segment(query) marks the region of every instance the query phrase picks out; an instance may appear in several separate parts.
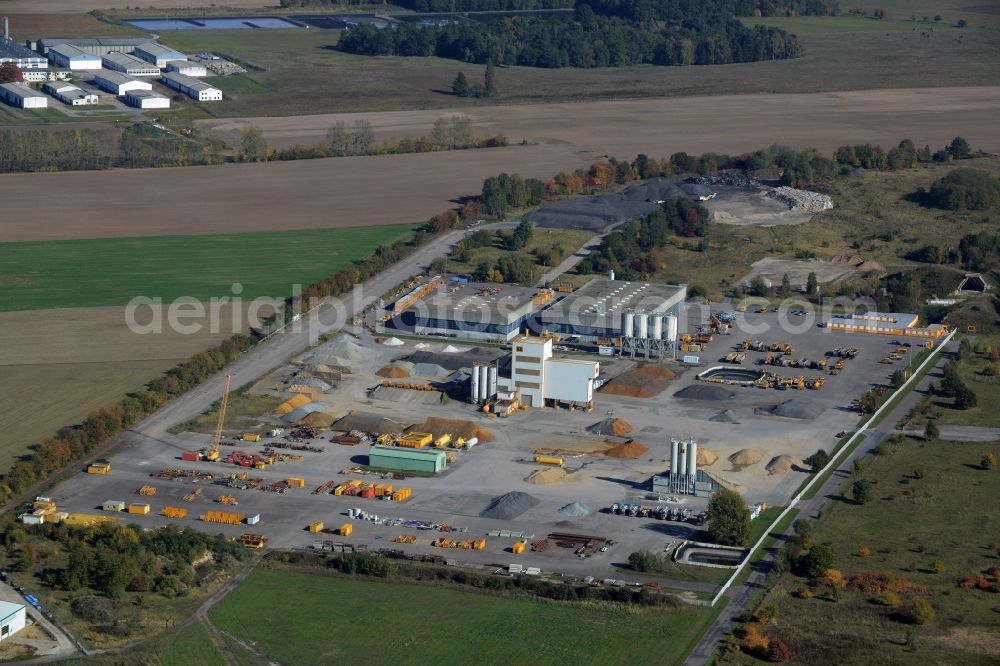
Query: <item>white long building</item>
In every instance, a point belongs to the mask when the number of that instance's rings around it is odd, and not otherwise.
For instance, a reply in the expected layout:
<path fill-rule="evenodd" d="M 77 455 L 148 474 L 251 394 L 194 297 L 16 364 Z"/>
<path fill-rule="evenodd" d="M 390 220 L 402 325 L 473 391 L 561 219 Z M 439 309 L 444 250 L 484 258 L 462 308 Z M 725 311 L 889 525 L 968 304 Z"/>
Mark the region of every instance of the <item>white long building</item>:
<path fill-rule="evenodd" d="M 96 94 L 86 92 L 77 86 L 70 83 L 62 82 L 51 82 L 43 85 L 43 90 L 68 105 L 75 106 L 90 105 L 97 104 L 99 100 Z"/>
<path fill-rule="evenodd" d="M 119 72 L 108 70 L 102 70 L 94 76 L 94 83 L 100 88 L 116 96 L 121 96 L 130 91 L 139 90 L 152 91 L 152 83 L 146 80 L 139 80 Z"/>
<path fill-rule="evenodd" d="M 199 63 L 188 60 L 181 60 L 177 61 L 171 61 L 167 63 L 166 68 L 167 72 L 175 72 L 186 76 L 197 77 L 202 77 L 207 76 L 208 72 L 206 67 Z"/>
<path fill-rule="evenodd" d="M 20 604 L 4 601 L 0 601 L 0 641 L 7 639 L 21 630 L 26 626 L 26 606 Z"/>
<path fill-rule="evenodd" d="M 170 48 L 154 42 L 149 42 L 136 46 L 133 52 L 135 56 L 155 65 L 161 69 L 165 68 L 171 61 L 179 61 L 186 60 L 186 56 L 182 53 Z"/>
<path fill-rule="evenodd" d="M 120 72 L 132 76 L 160 76 L 160 68 L 154 65 L 132 55 L 117 52 L 113 52 L 101 57 L 105 68 Z"/>
<path fill-rule="evenodd" d="M 73 71 L 86 70 L 98 70 L 102 68 L 102 57 L 85 51 L 71 44 L 58 44 L 50 48 L 48 52 L 48 59 L 53 64 Z"/>
<path fill-rule="evenodd" d="M 0 85 L 0 97 L 9 104 L 26 109 L 35 108 L 46 108 L 48 105 L 48 99 L 44 94 L 40 93 L 21 83 L 6 83 Z"/>
<path fill-rule="evenodd" d="M 162 82 L 168 87 L 183 93 L 199 101 L 221 101 L 223 97 L 221 90 L 195 78 L 181 74 L 172 72 L 168 72 L 162 76 Z"/>
<path fill-rule="evenodd" d="M 165 96 L 155 92 L 146 90 L 132 90 L 125 93 L 125 102 L 131 106 L 142 109 L 168 109 L 170 106 L 170 100 Z"/>
<path fill-rule="evenodd" d="M 600 365 L 597 360 L 553 358 L 552 339 L 525 336 L 513 339 L 511 377 L 498 377 L 498 391 L 509 393 L 518 392 L 522 404 L 532 407 L 542 407 L 548 404 L 567 404 L 590 407 L 593 401 L 594 383 L 600 373 Z"/>

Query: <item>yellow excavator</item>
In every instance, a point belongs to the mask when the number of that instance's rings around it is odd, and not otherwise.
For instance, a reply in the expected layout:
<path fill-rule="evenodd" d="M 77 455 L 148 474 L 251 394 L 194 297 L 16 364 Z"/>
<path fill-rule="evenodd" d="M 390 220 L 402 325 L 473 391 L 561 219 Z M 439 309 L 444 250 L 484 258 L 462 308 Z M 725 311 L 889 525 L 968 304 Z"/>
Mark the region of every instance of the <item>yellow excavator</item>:
<path fill-rule="evenodd" d="M 227 373 L 223 395 L 220 406 L 217 425 L 213 439 L 210 446 L 204 455 L 205 460 L 215 462 L 219 460 L 220 456 L 219 447 L 221 439 L 224 421 L 227 409 L 229 395 L 232 376 Z"/>

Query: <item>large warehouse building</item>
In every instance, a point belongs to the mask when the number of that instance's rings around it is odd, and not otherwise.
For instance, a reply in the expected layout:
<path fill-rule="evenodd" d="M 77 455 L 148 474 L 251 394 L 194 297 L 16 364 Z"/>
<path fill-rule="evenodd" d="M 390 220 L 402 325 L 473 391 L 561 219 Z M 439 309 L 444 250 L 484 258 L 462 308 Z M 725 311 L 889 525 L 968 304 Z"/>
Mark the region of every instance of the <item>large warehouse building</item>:
<path fill-rule="evenodd" d="M 136 47 L 133 53 L 135 56 L 155 65 L 161 69 L 165 68 L 169 62 L 186 60 L 186 56 L 175 50 L 153 42 L 147 42 Z"/>
<path fill-rule="evenodd" d="M 170 108 L 170 99 L 156 92 L 145 90 L 130 90 L 125 93 L 125 102 L 130 106 L 142 109 L 166 109 Z"/>
<path fill-rule="evenodd" d="M 541 325 L 552 335 L 576 336 L 589 341 L 613 340 L 625 337 L 666 339 L 676 339 L 676 321 L 687 294 L 686 285 L 671 285 L 604 279 L 595 279 L 541 313 L 538 318 Z"/>
<path fill-rule="evenodd" d="M 461 283 L 451 282 L 444 284 L 437 282 L 441 287 L 415 298 L 405 295 L 396 303 L 403 307 L 389 306 L 402 311 L 395 325 L 404 330 L 412 330 L 416 333 L 495 342 L 507 342 L 517 336 L 522 326 L 538 308 L 552 298 L 552 293 L 546 290 L 491 283 Z"/>
<path fill-rule="evenodd" d="M 188 60 L 175 60 L 167 63 L 166 68 L 167 72 L 175 72 L 186 76 L 195 77 L 203 77 L 207 76 L 208 72 L 207 68 L 202 64 Z"/>
<path fill-rule="evenodd" d="M 125 95 L 129 91 L 141 90 L 152 91 L 152 84 L 148 81 L 136 79 L 119 72 L 108 70 L 102 70 L 95 75 L 94 82 L 100 88 L 117 96 Z"/>
<path fill-rule="evenodd" d="M 198 101 L 220 101 L 223 97 L 221 90 L 195 78 L 174 72 L 169 72 L 162 75 L 162 82 L 168 87 L 183 93 Z"/>
<path fill-rule="evenodd" d="M 98 70 L 102 68 L 102 58 L 95 54 L 87 52 L 71 44 L 58 44 L 51 47 L 48 51 L 48 59 L 53 64 L 72 71 L 87 70 Z"/>
<path fill-rule="evenodd" d="M 147 62 L 132 55 L 118 52 L 113 52 L 101 57 L 106 68 L 123 73 L 130 76 L 160 76 L 160 69 L 154 65 Z"/>
<path fill-rule="evenodd" d="M 44 95 L 32 89 L 26 85 L 18 83 L 5 83 L 0 85 L 0 98 L 13 106 L 19 107 L 27 109 L 34 108 L 46 108 L 48 105 L 48 98 Z"/>
<path fill-rule="evenodd" d="M 131 54 L 138 45 L 149 43 L 149 38 L 84 38 L 78 39 L 56 38 L 45 38 L 37 41 L 28 43 L 29 48 L 46 57 L 53 46 L 60 44 L 70 44 L 85 52 L 101 56 L 114 52 L 126 53 Z"/>
<path fill-rule="evenodd" d="M 24 605 L 5 601 L 0 601 L 0 641 L 5 640 L 25 627 L 26 623 L 26 608 Z"/>
<path fill-rule="evenodd" d="M 594 384 L 600 373 L 600 365 L 598 361 L 582 359 L 553 358 L 552 340 L 522 335 L 512 341 L 511 377 L 498 377 L 499 392 L 508 393 L 518 392 L 521 404 L 531 407 L 540 407 L 550 404 L 561 404 L 590 408 L 593 400 Z M 486 400 L 494 397 L 487 395 Z"/>
<path fill-rule="evenodd" d="M 432 449 L 419 449 L 374 445 L 369 451 L 369 466 L 374 468 L 387 470 L 429 473 L 437 473 L 442 471 L 446 468 L 447 460 L 447 454 L 444 450 Z"/>
<path fill-rule="evenodd" d="M 43 85 L 43 90 L 52 95 L 64 103 L 72 106 L 93 105 L 98 103 L 98 95 L 86 92 L 77 86 L 70 83 L 62 82 L 50 82 Z"/>

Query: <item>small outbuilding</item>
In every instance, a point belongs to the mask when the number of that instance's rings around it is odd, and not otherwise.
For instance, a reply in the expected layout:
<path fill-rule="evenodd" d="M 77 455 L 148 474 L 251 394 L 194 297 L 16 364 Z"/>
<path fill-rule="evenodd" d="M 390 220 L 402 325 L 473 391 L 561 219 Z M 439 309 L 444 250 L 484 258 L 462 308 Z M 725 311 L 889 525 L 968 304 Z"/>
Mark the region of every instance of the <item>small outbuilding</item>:
<path fill-rule="evenodd" d="M 375 445 L 369 451 L 369 466 L 373 468 L 404 472 L 435 473 L 445 470 L 447 463 L 447 455 L 445 451 L 434 449 L 417 449 Z"/>
<path fill-rule="evenodd" d="M 169 72 L 173 72 L 187 76 L 194 77 L 205 77 L 208 73 L 207 68 L 202 64 L 188 60 L 181 60 L 168 62 L 165 69 Z"/>
<path fill-rule="evenodd" d="M 94 84 L 100 88 L 116 96 L 121 96 L 130 91 L 143 90 L 148 91 L 152 91 L 152 85 L 149 81 L 137 79 L 117 71 L 107 70 L 102 70 L 94 76 Z"/>
<path fill-rule="evenodd" d="M 125 93 L 125 102 L 130 106 L 142 109 L 166 109 L 170 108 L 170 100 L 165 96 L 149 90 L 132 90 Z"/>
<path fill-rule="evenodd" d="M 50 82 L 43 85 L 43 90 L 52 95 L 64 103 L 73 106 L 92 105 L 98 103 L 98 95 L 86 92 L 77 86 L 66 82 Z"/>
<path fill-rule="evenodd" d="M 221 90 L 193 77 L 173 72 L 168 72 L 162 76 L 162 80 L 163 84 L 170 88 L 181 92 L 198 101 L 220 101 L 224 98 Z"/>
<path fill-rule="evenodd" d="M 0 85 L 0 97 L 10 105 L 26 109 L 33 108 L 46 108 L 48 105 L 48 98 L 40 92 L 34 90 L 26 85 L 18 83 L 5 83 Z"/>

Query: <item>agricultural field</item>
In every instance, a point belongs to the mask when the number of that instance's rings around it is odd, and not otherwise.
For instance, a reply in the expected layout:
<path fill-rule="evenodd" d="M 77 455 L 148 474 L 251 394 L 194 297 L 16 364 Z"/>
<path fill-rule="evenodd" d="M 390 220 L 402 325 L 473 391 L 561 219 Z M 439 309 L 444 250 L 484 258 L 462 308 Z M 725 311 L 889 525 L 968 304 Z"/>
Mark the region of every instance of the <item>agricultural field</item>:
<path fill-rule="evenodd" d="M 874 603 L 875 591 L 862 592 L 850 583 L 846 588 L 810 587 L 808 580 L 784 573 L 763 599 L 762 607 L 774 607 L 776 620 L 762 627 L 764 634 L 786 640 L 795 663 L 877 663 L 916 664 L 941 663 L 994 664 L 1000 650 L 996 635 L 996 594 L 986 590 L 962 588 L 958 581 L 1000 565 L 1000 553 L 990 531 L 982 529 L 1000 519 L 1000 511 L 993 500 L 1000 485 L 998 471 L 980 469 L 979 460 L 991 446 L 981 443 L 930 442 L 908 439 L 885 455 L 868 457 L 860 477 L 873 483 L 873 500 L 862 506 L 840 495 L 816 526 L 814 543 L 830 545 L 834 552 L 833 567 L 847 576 L 884 571 L 894 580 L 896 598 L 885 596 L 888 606 Z M 907 623 L 902 615 L 914 598 L 925 598 L 934 606 L 936 618 L 923 626 Z M 720 664 L 744 664 L 759 663 L 742 653 L 732 653 L 722 657 Z M 815 596 L 806 599 L 798 590 L 809 588 Z M 850 496 L 851 480 L 845 480 L 844 494 Z"/>
<path fill-rule="evenodd" d="M 189 237 L 181 236 L 0 243 L 0 283 L 5 284 L 5 296 L 0 310 L 16 310 L 123 305 L 136 296 L 162 298 L 165 303 L 182 296 L 205 301 L 212 297 L 233 296 L 232 284 L 241 283 L 243 300 L 264 296 L 281 299 L 292 295 L 292 285 L 305 285 L 338 271 L 357 259 L 369 256 L 380 245 L 408 238 L 414 226 L 401 224 L 378 227 Z"/>
<path fill-rule="evenodd" d="M 0 470 L 6 470 L 18 455 L 23 454 L 28 444 L 53 434 L 61 426 L 78 422 L 94 409 L 112 404 L 129 392 L 142 388 L 145 383 L 176 364 L 180 359 L 157 359 L 98 363 L 63 363 L 47 365 L 0 365 L 0 412 L 3 416 L 4 427 L 0 430 Z"/>
<path fill-rule="evenodd" d="M 356 660 L 363 656 L 374 663 L 404 664 L 524 661 L 540 664 L 643 662 L 656 653 L 658 663 L 677 663 L 682 657 L 689 641 L 700 628 L 704 617 L 691 609 L 672 614 L 661 610 L 615 609 L 517 599 L 397 582 L 380 582 L 260 568 L 210 611 L 210 620 L 222 631 L 244 641 L 252 641 L 268 660 L 299 664 L 313 664 L 333 660 Z M 337 612 L 329 613 L 331 602 L 337 605 Z M 391 630 L 387 630 L 387 618 L 391 618 Z"/>

